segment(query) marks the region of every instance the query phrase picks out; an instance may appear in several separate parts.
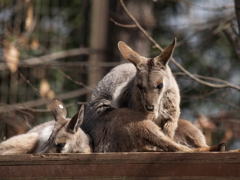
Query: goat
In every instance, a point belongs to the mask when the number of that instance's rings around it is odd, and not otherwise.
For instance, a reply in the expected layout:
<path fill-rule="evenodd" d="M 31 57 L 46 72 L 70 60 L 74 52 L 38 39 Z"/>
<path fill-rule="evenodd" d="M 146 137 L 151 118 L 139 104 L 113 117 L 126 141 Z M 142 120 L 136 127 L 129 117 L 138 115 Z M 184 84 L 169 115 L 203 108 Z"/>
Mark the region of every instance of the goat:
<path fill-rule="evenodd" d="M 85 132 L 91 136 L 93 140 L 94 152 L 138 151 L 140 151 L 147 146 L 154 146 L 164 151 L 197 151 L 224 150 L 226 144 L 222 144 L 213 148 L 206 145 L 203 135 L 198 131 L 195 132 L 194 139 L 196 144 L 193 146 L 200 148 L 195 150 L 180 144 L 186 144 L 188 136 L 188 128 L 178 129 L 178 133 L 181 137 L 174 136 L 178 125 L 178 121 L 180 113 L 180 109 L 179 105 L 180 101 L 179 89 L 175 79 L 167 63 L 172 56 L 176 42 L 176 38 L 160 55 L 155 58 L 146 58 L 139 55 L 123 42 L 118 43 L 119 50 L 125 58 L 132 62 L 120 65 L 111 70 L 98 84 L 94 90 L 90 99 L 86 107 L 85 115 L 83 123 L 81 127 Z M 176 139 L 179 143 L 172 140 Z M 192 127 L 192 124 L 187 127 Z"/>
<path fill-rule="evenodd" d="M 24 154 L 35 153 L 42 153 L 53 152 L 64 153 L 65 151 L 70 152 L 80 152 L 78 153 L 87 152 L 92 152 L 91 141 L 90 139 L 79 127 L 83 119 L 84 110 L 84 106 L 80 109 L 79 113 L 70 119 L 66 117 L 67 112 L 65 107 L 63 103 L 59 99 L 55 98 L 50 102 L 50 108 L 54 116 L 55 120 L 50 121 L 39 125 L 35 127 L 26 133 L 21 135 L 14 136 L 0 143 L 0 155 Z M 70 135 L 72 139 L 75 134 L 82 136 L 78 137 L 78 141 L 73 143 L 78 144 L 78 148 L 74 148 L 76 151 L 64 150 L 63 144 L 68 142 L 64 142 L 64 138 L 58 138 L 61 137 L 66 137 L 65 139 L 69 138 Z M 60 133 L 56 134 L 57 131 L 64 128 L 67 131 L 63 134 Z M 73 149 L 69 144 L 65 148 Z"/>

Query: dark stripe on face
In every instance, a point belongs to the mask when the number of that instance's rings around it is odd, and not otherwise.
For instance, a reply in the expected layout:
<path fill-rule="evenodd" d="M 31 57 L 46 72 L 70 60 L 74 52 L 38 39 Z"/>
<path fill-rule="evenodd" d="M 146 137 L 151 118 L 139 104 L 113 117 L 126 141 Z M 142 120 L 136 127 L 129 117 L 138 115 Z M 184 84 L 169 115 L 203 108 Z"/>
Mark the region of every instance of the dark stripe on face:
<path fill-rule="evenodd" d="M 166 66 L 165 66 L 160 62 L 162 61 L 157 61 L 153 58 L 149 58 L 151 59 L 148 59 L 147 63 L 148 71 L 149 72 L 153 70 L 159 70 L 157 71 L 161 70 L 165 70 Z"/>
<path fill-rule="evenodd" d="M 151 71 L 154 66 L 154 61 L 153 60 L 155 59 L 151 58 L 150 58 L 147 63 L 148 71 Z"/>

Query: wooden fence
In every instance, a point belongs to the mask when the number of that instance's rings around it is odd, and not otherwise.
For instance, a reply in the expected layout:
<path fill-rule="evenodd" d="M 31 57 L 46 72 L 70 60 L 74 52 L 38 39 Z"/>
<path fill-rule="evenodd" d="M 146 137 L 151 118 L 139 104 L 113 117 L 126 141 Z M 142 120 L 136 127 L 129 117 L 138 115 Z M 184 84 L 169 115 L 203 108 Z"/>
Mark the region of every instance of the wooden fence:
<path fill-rule="evenodd" d="M 140 153 L 111 153 L 101 154 L 97 153 L 89 154 L 68 154 L 20 155 L 16 155 L 0 156 L 0 178 L 3 179 L 101 179 L 145 179 L 149 180 L 158 179 L 209 179 L 240 179 L 240 153 L 144 153 Z"/>

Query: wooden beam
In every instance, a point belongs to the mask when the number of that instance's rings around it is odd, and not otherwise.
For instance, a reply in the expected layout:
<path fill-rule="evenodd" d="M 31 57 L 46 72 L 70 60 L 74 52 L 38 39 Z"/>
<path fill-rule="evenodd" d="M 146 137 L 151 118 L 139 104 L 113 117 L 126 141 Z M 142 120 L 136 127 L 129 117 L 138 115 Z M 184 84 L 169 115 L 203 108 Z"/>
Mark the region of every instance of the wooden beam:
<path fill-rule="evenodd" d="M 226 179 L 230 178 L 235 179 L 240 179 L 240 153 L 151 153 L 143 153 L 137 152 L 135 153 L 108 153 L 102 154 L 98 153 L 88 154 L 49 154 L 39 155 L 16 155 L 0 156 L 0 179 L 14 179 L 18 178 L 27 179 L 80 179 L 78 178 L 87 179 L 111 178 L 114 179 L 157 179 L 158 176 L 162 179 Z"/>

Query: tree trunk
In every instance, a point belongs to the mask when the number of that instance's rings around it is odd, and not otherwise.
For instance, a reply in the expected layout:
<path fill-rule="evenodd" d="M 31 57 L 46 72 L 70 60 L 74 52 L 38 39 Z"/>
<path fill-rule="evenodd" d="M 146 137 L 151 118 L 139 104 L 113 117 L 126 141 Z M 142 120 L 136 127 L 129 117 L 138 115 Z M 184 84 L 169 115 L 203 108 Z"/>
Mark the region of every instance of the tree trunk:
<path fill-rule="evenodd" d="M 112 42 L 112 47 L 117 47 L 117 42 L 119 41 L 123 41 L 127 43 L 130 47 L 141 55 L 146 57 L 149 56 L 149 51 L 150 43 L 143 34 L 137 27 L 133 28 L 127 28 L 115 25 L 114 25 L 116 37 Z M 156 21 L 153 14 L 154 10 L 153 9 L 154 3 L 153 1 L 145 0 L 140 1 L 138 0 L 132 0 L 126 1 L 126 0 L 123 2 L 127 5 L 126 6 L 130 12 L 138 21 L 145 29 L 151 36 L 153 28 L 155 27 Z M 114 14 L 111 14 L 111 18 L 113 18 L 116 22 L 127 25 L 133 25 L 133 21 L 129 18 L 119 2 L 118 2 L 116 6 L 117 6 Z M 120 54 L 118 50 L 116 50 L 115 53 L 115 59 L 120 59 L 120 61 L 126 61 Z"/>
<path fill-rule="evenodd" d="M 98 66 L 99 61 L 100 62 L 105 61 L 105 54 L 107 43 L 107 42 L 108 21 L 109 21 L 108 15 L 108 11 L 109 7 L 108 4 L 108 0 L 93 0 L 92 3 L 92 7 L 91 28 L 90 38 L 91 37 L 90 43 L 90 47 L 91 49 L 100 51 L 100 53 L 95 53 L 91 55 L 90 54 L 89 62 L 90 64 L 89 69 L 88 84 L 90 87 L 94 87 L 101 79 L 103 77 L 103 73 L 102 68 Z"/>

